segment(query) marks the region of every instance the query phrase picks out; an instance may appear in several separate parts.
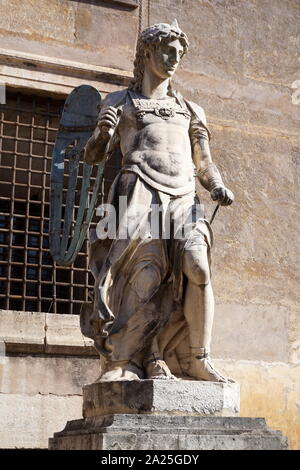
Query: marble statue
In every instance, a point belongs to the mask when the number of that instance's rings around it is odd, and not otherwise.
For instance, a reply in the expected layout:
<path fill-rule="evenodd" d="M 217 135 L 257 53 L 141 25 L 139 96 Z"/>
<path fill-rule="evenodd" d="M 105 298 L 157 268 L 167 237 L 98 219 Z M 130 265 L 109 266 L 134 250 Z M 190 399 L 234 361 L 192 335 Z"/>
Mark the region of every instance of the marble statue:
<path fill-rule="evenodd" d="M 198 105 L 185 99 L 172 88 L 171 81 L 181 59 L 188 51 L 188 38 L 175 21 L 171 24 L 156 24 L 144 30 L 138 39 L 134 69 L 134 78 L 127 89 L 108 94 L 101 106 L 97 128 L 87 143 L 84 155 L 85 161 L 91 165 L 101 161 L 113 150 L 122 153 L 122 166 L 110 189 L 107 202 L 115 208 L 118 218 L 116 236 L 103 238 L 95 232 L 90 241 L 90 266 L 95 279 L 95 302 L 84 304 L 81 315 L 81 326 L 84 334 L 93 338 L 101 359 L 101 375 L 99 381 L 158 379 L 172 380 L 185 379 L 225 382 L 232 381 L 215 368 L 210 359 L 210 349 L 214 312 L 214 300 L 211 282 L 210 262 L 213 236 L 210 224 L 196 208 L 201 206 L 195 187 L 195 179 L 210 193 L 212 199 L 222 206 L 229 206 L 235 197 L 224 184 L 219 171 L 212 160 L 209 146 L 210 134 L 203 109 Z M 164 221 L 168 216 L 171 224 L 170 236 L 155 236 L 148 230 L 150 217 L 154 206 L 160 208 L 160 234 L 162 234 Z M 125 198 L 127 206 L 127 224 L 135 228 L 125 236 L 120 236 L 125 224 L 119 201 Z M 183 211 L 192 215 L 184 227 L 184 234 L 178 235 L 177 214 Z"/>

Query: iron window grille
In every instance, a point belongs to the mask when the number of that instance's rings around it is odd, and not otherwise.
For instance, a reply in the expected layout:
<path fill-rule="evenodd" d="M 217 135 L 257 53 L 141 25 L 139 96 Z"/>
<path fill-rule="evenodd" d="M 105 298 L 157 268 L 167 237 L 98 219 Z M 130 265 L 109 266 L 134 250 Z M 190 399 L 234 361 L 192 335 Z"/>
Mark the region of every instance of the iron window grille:
<path fill-rule="evenodd" d="M 49 194 L 51 163 L 51 157 L 64 101 L 54 98 L 15 93 L 8 90 L 6 104 L 0 105 L 0 309 L 73 314 L 78 314 L 82 303 L 91 299 L 93 288 L 93 278 L 88 268 L 87 245 L 86 241 L 73 265 L 69 267 L 58 266 L 52 259 L 49 248 Z M 120 165 L 119 161 L 107 165 L 101 195 L 105 198 L 111 183 Z M 82 164 L 80 164 L 75 207 L 78 207 L 82 170 Z"/>

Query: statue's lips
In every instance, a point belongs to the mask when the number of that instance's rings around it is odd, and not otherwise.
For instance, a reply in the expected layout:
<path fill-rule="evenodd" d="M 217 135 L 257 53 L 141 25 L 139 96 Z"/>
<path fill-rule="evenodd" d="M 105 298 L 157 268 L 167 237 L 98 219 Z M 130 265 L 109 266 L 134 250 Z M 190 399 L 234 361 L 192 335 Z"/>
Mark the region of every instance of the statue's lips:
<path fill-rule="evenodd" d="M 177 66 L 168 66 L 166 70 L 169 72 L 174 72 L 176 70 Z"/>

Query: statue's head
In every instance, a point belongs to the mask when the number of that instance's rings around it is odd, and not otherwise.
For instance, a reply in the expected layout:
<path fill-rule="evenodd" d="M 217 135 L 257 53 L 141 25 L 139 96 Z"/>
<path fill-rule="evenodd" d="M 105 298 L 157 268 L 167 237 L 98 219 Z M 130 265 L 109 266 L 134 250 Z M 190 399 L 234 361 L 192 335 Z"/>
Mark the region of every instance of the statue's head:
<path fill-rule="evenodd" d="M 175 71 L 182 56 L 187 52 L 188 46 L 188 40 L 186 35 L 179 27 L 176 20 L 171 25 L 164 23 L 156 24 L 144 30 L 141 34 L 137 42 L 136 55 L 134 63 L 134 77 L 129 88 L 140 92 L 141 90 L 144 73 L 146 66 L 151 67 L 154 72 L 164 78 L 171 78 Z"/>

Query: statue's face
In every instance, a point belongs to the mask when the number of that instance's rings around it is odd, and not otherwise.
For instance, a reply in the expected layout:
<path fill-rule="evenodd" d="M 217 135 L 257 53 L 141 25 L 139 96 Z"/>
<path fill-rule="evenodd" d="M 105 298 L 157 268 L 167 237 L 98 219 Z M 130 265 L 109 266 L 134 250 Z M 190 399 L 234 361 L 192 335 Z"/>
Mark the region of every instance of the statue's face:
<path fill-rule="evenodd" d="M 145 56 L 145 67 L 152 71 L 157 77 L 164 79 L 172 77 L 175 72 L 177 68 L 181 58 L 184 52 L 183 46 L 178 39 L 170 39 L 170 42 L 165 42 L 158 44 L 155 48 L 147 50 Z"/>

